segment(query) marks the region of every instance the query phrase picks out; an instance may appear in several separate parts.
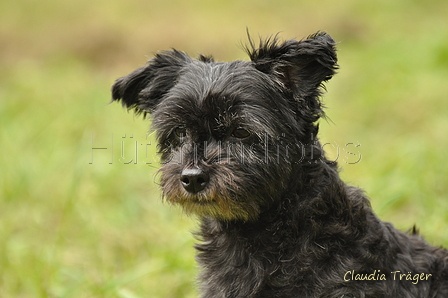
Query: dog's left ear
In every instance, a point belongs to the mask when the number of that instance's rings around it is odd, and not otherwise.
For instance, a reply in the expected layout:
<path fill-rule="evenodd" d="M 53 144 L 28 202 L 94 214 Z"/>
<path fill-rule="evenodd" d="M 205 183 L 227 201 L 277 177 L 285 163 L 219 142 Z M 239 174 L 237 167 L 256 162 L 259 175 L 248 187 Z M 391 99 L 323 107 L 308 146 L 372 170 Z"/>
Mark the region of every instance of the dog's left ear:
<path fill-rule="evenodd" d="M 335 70 L 338 68 L 335 44 L 334 40 L 327 34 L 323 32 L 318 32 L 301 41 L 293 40 L 289 40 L 280 44 L 276 37 L 261 42 L 257 49 L 251 39 L 249 38 L 251 49 L 248 50 L 249 55 L 254 64 L 255 68 L 274 77 L 286 90 L 292 92 L 295 99 L 301 101 L 305 100 L 308 106 L 316 109 L 315 113 L 321 114 L 322 112 L 318 98 L 321 91 L 322 83 L 330 79 L 335 74 Z"/>
<path fill-rule="evenodd" d="M 152 113 L 154 109 L 164 96 L 176 83 L 180 70 L 192 59 L 186 54 L 177 50 L 173 50 L 158 54 L 148 62 L 146 66 L 137 69 L 128 75 L 117 79 L 112 88 L 112 101 L 121 101 L 123 105 L 130 109 L 134 109 L 137 114 L 142 113 Z"/>

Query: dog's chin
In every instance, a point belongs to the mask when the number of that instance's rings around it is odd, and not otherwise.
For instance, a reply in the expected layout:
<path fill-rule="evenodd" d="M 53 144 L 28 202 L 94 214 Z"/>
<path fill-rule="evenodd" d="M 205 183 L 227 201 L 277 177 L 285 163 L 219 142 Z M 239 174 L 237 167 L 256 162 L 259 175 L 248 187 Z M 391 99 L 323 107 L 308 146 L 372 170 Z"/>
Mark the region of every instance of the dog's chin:
<path fill-rule="evenodd" d="M 191 194 L 181 189 L 175 192 L 170 191 L 169 193 L 164 191 L 164 196 L 165 200 L 172 204 L 180 205 L 186 214 L 194 214 L 200 217 L 211 217 L 225 221 L 252 221 L 259 217 L 259 208 L 255 204 L 251 204 L 247 202 L 233 199 L 229 196 L 220 195 L 206 190 L 200 192 L 196 194 Z"/>

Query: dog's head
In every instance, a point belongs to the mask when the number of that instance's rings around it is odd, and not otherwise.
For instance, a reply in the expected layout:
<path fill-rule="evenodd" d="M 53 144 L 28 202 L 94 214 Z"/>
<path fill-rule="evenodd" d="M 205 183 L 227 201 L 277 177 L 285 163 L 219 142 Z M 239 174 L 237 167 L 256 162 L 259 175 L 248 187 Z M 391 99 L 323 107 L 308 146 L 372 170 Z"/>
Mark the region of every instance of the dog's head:
<path fill-rule="evenodd" d="M 205 216 L 210 216 L 223 220 L 255 220 L 264 208 L 279 197 L 289 184 L 294 166 L 304 160 L 304 144 L 309 144 L 316 130 L 315 122 L 323 113 L 319 98 L 323 82 L 330 79 L 337 67 L 334 42 L 330 36 L 324 33 L 317 33 L 301 41 L 291 40 L 281 43 L 275 38 L 262 42 L 257 48 L 251 40 L 248 51 L 251 61 L 235 61 L 227 63 L 214 62 L 212 58 L 202 56 L 194 60 L 184 53 L 174 50 L 157 54 L 147 65 L 116 81 L 112 88 L 113 100 L 121 100 L 123 105 L 140 113 L 152 115 L 152 126 L 156 130 L 162 160 L 161 175 L 161 184 L 164 196 L 169 202 L 181 204 L 187 212 Z"/>

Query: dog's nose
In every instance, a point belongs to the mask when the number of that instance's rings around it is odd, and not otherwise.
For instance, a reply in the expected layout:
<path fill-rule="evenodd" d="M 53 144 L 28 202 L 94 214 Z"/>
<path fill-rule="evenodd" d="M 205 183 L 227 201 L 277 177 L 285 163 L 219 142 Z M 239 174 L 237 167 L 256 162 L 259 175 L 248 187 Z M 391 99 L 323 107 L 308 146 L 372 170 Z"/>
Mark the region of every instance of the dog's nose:
<path fill-rule="evenodd" d="M 181 174 L 180 180 L 185 190 L 191 193 L 197 193 L 204 189 L 208 183 L 209 181 L 209 177 L 208 173 L 205 172 L 200 169 L 196 168 L 192 169 L 184 169 Z"/>

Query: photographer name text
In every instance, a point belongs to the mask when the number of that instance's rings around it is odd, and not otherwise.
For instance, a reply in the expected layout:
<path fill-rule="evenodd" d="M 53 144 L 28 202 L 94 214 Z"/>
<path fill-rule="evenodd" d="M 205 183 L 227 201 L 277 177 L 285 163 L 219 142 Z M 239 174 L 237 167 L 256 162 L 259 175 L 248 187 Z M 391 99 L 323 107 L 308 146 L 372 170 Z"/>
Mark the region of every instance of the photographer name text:
<path fill-rule="evenodd" d="M 347 271 L 344 275 L 344 281 L 383 281 L 387 280 L 387 276 L 379 270 L 375 270 L 371 274 L 365 273 L 357 273 L 353 270 Z M 430 279 L 429 278 L 433 275 L 428 273 L 418 273 L 395 271 L 390 272 L 390 277 L 395 281 L 408 281 L 413 284 L 417 284 L 421 281 L 425 281 Z"/>

